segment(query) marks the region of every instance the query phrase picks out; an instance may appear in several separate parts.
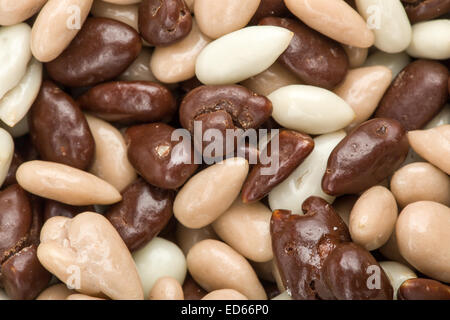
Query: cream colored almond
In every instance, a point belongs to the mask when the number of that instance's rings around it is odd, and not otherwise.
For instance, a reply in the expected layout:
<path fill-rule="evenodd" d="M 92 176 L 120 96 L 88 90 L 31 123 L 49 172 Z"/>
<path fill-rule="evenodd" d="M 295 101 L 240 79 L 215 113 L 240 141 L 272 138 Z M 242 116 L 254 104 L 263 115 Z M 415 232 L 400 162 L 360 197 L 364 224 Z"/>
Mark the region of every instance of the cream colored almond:
<path fill-rule="evenodd" d="M 450 279 L 450 208 L 439 203 L 428 201 L 420 201 L 411 204 L 404 208 L 400 214 L 396 227 L 396 233 L 398 246 L 402 256 L 418 270 L 424 274 L 436 280 L 448 283 Z"/>
<path fill-rule="evenodd" d="M 44 267 L 65 283 L 77 288 L 80 293 L 93 296 L 100 296 L 105 295 L 113 299 L 143 299 L 143 291 L 136 268 L 130 253 L 117 231 L 105 217 L 99 214 L 91 212 L 84 212 L 71 219 L 59 216 L 48 219 L 42 228 L 40 236 L 40 244 L 37 251 L 38 259 Z"/>
<path fill-rule="evenodd" d="M 408 138 L 410 146 L 422 157 L 446 173 L 450 175 L 450 124 L 444 125 L 425 130 L 417 130 L 408 132 Z"/>
<path fill-rule="evenodd" d="M 75 168 L 66 165 L 53 162 L 34 160 L 22 164 L 17 170 L 16 177 L 19 184 L 27 191 L 42 197 L 73 205 L 110 204 L 120 201 L 122 198 L 118 190 L 105 181 L 91 174 Z"/>
<path fill-rule="evenodd" d="M 337 41 L 343 44 L 363 48 L 367 48 L 373 45 L 375 40 L 373 32 L 369 29 L 364 20 L 354 9 L 343 0 L 336 0 L 332 1 L 326 0 L 285 0 L 286 5 L 290 11 L 306 24 L 312 28 Z"/>
<path fill-rule="evenodd" d="M 194 13 L 202 32 L 211 38 L 215 39 L 224 35 L 242 28 L 246 26 L 256 11 L 261 1 L 262 0 L 248 0 L 244 1 L 238 0 L 196 0 L 194 6 Z"/>
<path fill-rule="evenodd" d="M 393 261 L 381 261 L 380 264 L 386 274 L 387 275 L 394 290 L 394 300 L 397 300 L 397 292 L 402 283 L 408 279 L 417 278 L 417 275 L 407 266 L 397 262 Z"/>
<path fill-rule="evenodd" d="M 254 271 L 246 259 L 225 243 L 215 240 L 208 239 L 197 243 L 189 252 L 187 256 L 187 263 L 188 269 L 195 281 L 207 291 L 211 291 L 221 289 L 233 289 L 243 294 L 251 300 L 258 299 L 267 299 L 266 294 Z"/>
<path fill-rule="evenodd" d="M 133 28 L 138 32 L 138 5 L 133 4 L 127 5 L 120 5 L 99 0 L 94 0 L 90 13 L 95 17 L 100 17 L 107 18 L 119 21 L 125 23 Z"/>
<path fill-rule="evenodd" d="M 362 48 L 354 47 L 346 45 L 342 45 L 348 57 L 349 61 L 349 67 L 352 68 L 356 68 L 362 66 L 366 60 L 368 55 L 368 48 Z"/>
<path fill-rule="evenodd" d="M 441 203 L 447 206 L 450 206 L 450 177 L 439 169 L 428 163 L 424 162 L 415 162 L 402 167 L 402 168 L 395 172 L 390 182 L 391 190 L 400 206 L 400 207 L 404 207 L 409 204 L 418 201 L 427 200 Z"/>
<path fill-rule="evenodd" d="M 197 59 L 195 69 L 196 76 L 202 83 L 212 85 L 231 84 L 243 81 L 262 72 L 271 66 L 284 51 L 288 46 L 293 36 L 292 32 L 284 28 L 273 26 L 250 26 L 228 34 L 210 43 L 202 50 Z"/>
<path fill-rule="evenodd" d="M 434 20 L 417 23 L 412 27 L 413 33 L 412 40 L 406 52 L 411 56 L 417 58 L 431 59 L 442 60 L 450 58 L 450 19 L 437 19 L 439 20 Z"/>
<path fill-rule="evenodd" d="M 374 186 L 363 193 L 356 202 L 350 214 L 349 227 L 350 234 L 353 241 L 370 251 L 377 249 L 388 241 L 394 229 L 398 213 L 397 205 L 394 197 L 390 191 L 386 188 L 381 186 Z"/>
<path fill-rule="evenodd" d="M 37 96 L 41 87 L 42 77 L 42 63 L 33 58 L 29 62 L 26 72 L 18 84 L 12 89 L 4 95 L 0 102 L 0 119 L 9 126 L 13 127 L 21 121 L 26 115 Z"/>
<path fill-rule="evenodd" d="M 95 141 L 95 155 L 89 171 L 93 174 L 114 186 L 119 192 L 123 191 L 126 187 L 136 179 L 137 175 L 135 170 L 128 160 L 127 153 L 127 148 L 123 137 L 119 130 L 118 130 L 107 122 L 87 114 L 86 119 Z"/>
<path fill-rule="evenodd" d="M 334 93 L 343 99 L 352 108 L 355 113 L 355 117 L 346 129 L 350 130 L 370 118 L 391 82 L 392 78 L 392 73 L 389 68 L 382 66 L 373 66 L 354 69 L 348 72 L 343 82 L 334 89 Z"/>
<path fill-rule="evenodd" d="M 352 122 L 355 117 L 353 109 L 341 98 L 332 92 L 322 88 L 306 85 L 290 85 L 279 89 L 271 93 L 268 97 L 271 101 L 273 105 L 273 112 L 272 116 L 278 123 L 287 128 L 310 134 L 323 134 L 332 132 L 344 128 Z"/>
<path fill-rule="evenodd" d="M 88 15 L 94 0 L 49 0 L 41 10 L 33 25 L 31 36 L 31 50 L 35 58 L 42 62 L 48 62 L 59 56 L 70 43 L 77 34 Z"/>
<path fill-rule="evenodd" d="M 196 59 L 202 50 L 211 40 L 200 31 L 194 18 L 191 31 L 186 37 L 174 44 L 164 47 L 157 47 L 153 53 L 150 62 L 150 67 L 153 74 L 159 81 L 167 83 L 174 83 L 190 79 L 195 76 L 195 69 Z"/>
<path fill-rule="evenodd" d="M 198 229 L 191 229 L 186 227 L 178 222 L 176 230 L 176 237 L 177 243 L 182 250 L 185 256 L 193 246 L 197 243 L 203 240 L 208 239 L 219 239 L 213 229 L 211 225 L 206 226 Z"/>
<path fill-rule="evenodd" d="M 46 289 L 42 292 L 40 294 L 36 299 L 37 300 L 65 300 L 66 298 L 74 293 L 74 290 L 69 289 L 66 284 L 56 284 Z"/>
<path fill-rule="evenodd" d="M 183 290 L 180 284 L 176 279 L 169 277 L 163 277 L 158 279 L 152 288 L 149 294 L 149 300 L 184 300 Z"/>
<path fill-rule="evenodd" d="M 94 297 L 82 294 L 73 294 L 69 296 L 64 300 L 104 300 L 106 299 Z"/>
<path fill-rule="evenodd" d="M 178 193 L 175 199 L 173 208 L 175 216 L 180 223 L 189 228 L 200 228 L 209 224 L 215 220 L 229 208 L 238 195 L 249 171 L 249 164 L 244 158 L 230 158 L 212 166 L 200 172 L 191 178 L 182 188 Z"/>
<path fill-rule="evenodd" d="M 7 27 L 0 27 L 0 41 L 1 45 L 0 56 L 0 99 L 10 90 L 17 86 L 25 74 L 27 69 L 27 65 L 31 58 L 30 41 L 31 30 L 29 26 L 23 22 L 19 24 Z"/>
<path fill-rule="evenodd" d="M 35 14 L 45 4 L 47 0 L 0 0 L 0 25 L 13 25 L 22 22 L 26 20 Z"/>
<path fill-rule="evenodd" d="M 272 260 L 273 256 L 270 231 L 270 222 L 272 214 L 271 210 L 261 203 L 244 204 L 239 197 L 227 211 L 214 221 L 212 225 L 215 231 L 220 238 L 234 249 L 245 257 L 253 261 L 260 262 L 264 262 Z"/>
<path fill-rule="evenodd" d="M 400 0 L 355 0 L 359 12 L 366 20 L 368 25 L 372 30 L 375 35 L 375 41 L 374 45 L 379 49 L 388 53 L 396 53 L 404 51 L 410 45 L 412 34 L 411 25 L 403 5 Z"/>
<path fill-rule="evenodd" d="M 266 70 L 261 73 L 250 78 L 241 83 L 244 86 L 256 93 L 266 96 L 278 89 L 285 86 L 297 84 L 302 84 L 302 81 L 298 79 L 295 75 L 286 68 L 279 63 L 275 62 Z"/>
<path fill-rule="evenodd" d="M 231 289 L 218 289 L 220 290 L 215 290 L 211 292 L 204 296 L 201 300 L 248 300 L 248 298 L 243 295 L 239 292 L 235 290 Z"/>

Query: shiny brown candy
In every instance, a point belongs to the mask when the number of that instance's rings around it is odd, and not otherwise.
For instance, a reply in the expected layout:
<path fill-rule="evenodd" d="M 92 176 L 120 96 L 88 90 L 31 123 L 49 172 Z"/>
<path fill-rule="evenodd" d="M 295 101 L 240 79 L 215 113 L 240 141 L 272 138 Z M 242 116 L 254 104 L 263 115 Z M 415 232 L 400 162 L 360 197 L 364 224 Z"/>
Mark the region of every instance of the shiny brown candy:
<path fill-rule="evenodd" d="M 80 97 L 78 100 L 80 107 L 93 113 L 104 120 L 123 123 L 149 122 L 162 121 L 169 121 L 176 111 L 176 102 L 172 94 L 168 89 L 161 85 L 153 82 L 141 81 L 134 81 L 130 82 L 122 81 L 116 81 L 98 85 L 92 88 Z"/>
<path fill-rule="evenodd" d="M 399 300 L 450 300 L 450 287 L 436 280 L 419 278 L 415 278 L 404 281 L 399 288 L 397 294 Z"/>
<path fill-rule="evenodd" d="M 356 128 L 337 145 L 330 155 L 327 165 L 327 168 L 322 180 L 322 188 L 328 195 L 356 194 L 363 191 L 380 182 L 390 175 L 399 167 L 406 157 L 409 150 L 409 146 L 405 131 L 399 122 L 393 119 L 376 118 L 363 123 Z"/>
<path fill-rule="evenodd" d="M 162 46 L 169 45 L 183 38 L 188 35 L 192 28 L 192 17 L 189 9 L 184 1 L 185 0 L 143 0 L 139 7 L 139 17 L 138 19 L 139 31 L 143 38 L 150 44 L 156 46 Z"/>
<path fill-rule="evenodd" d="M 310 197 L 301 205 L 305 215 L 292 215 L 288 210 L 277 210 L 273 212 L 271 223 L 272 246 L 274 253 L 274 258 L 279 268 L 280 274 L 286 289 L 290 291 L 294 299 L 310 300 L 321 299 L 333 299 L 333 295 L 321 279 L 321 270 L 323 262 L 331 251 L 335 248 L 338 243 L 351 240 L 348 229 L 341 218 L 325 200 L 317 197 Z"/>
<path fill-rule="evenodd" d="M 43 217 L 44 221 L 56 216 L 61 216 L 71 218 L 75 217 L 77 214 L 89 211 L 90 212 L 95 212 L 94 206 L 74 206 L 68 205 L 63 203 L 48 199 L 46 199 L 44 206 L 44 213 Z"/>
<path fill-rule="evenodd" d="M 126 132 L 126 141 L 128 148 L 128 157 L 130 162 L 133 166 L 144 178 L 149 183 L 160 188 L 167 189 L 176 189 L 183 185 L 186 181 L 196 170 L 198 165 L 194 163 L 194 152 L 190 143 L 185 143 L 181 140 L 175 139 L 173 142 L 171 136 L 176 129 L 163 123 L 152 123 L 154 124 L 139 125 L 128 128 Z"/>
<path fill-rule="evenodd" d="M 139 34 L 131 27 L 121 22 L 115 20 L 104 18 L 88 18 L 84 23 L 82 28 L 71 43 L 58 58 L 46 64 L 46 69 L 50 77 L 56 81 L 70 87 L 75 87 L 90 86 L 105 81 L 109 80 L 121 74 L 135 59 L 141 51 L 142 43 Z"/>
<path fill-rule="evenodd" d="M 246 129 L 253 128 L 257 128 L 265 122 L 271 116 L 272 110 L 272 104 L 267 98 L 256 94 L 244 87 L 239 85 L 208 86 L 204 85 L 196 88 L 188 93 L 184 98 L 180 106 L 179 114 L 181 125 L 192 133 L 194 129 L 194 121 L 199 120 L 203 117 L 208 117 L 207 120 L 212 122 L 214 114 L 218 114 L 218 119 L 226 119 L 226 127 L 236 127 Z M 218 123 L 223 123 L 223 121 L 218 121 Z"/>
<path fill-rule="evenodd" d="M 147 243 L 161 231 L 165 227 L 172 215 L 172 208 L 174 197 L 174 193 L 169 190 L 163 190 L 152 186 L 140 179 L 135 182 L 126 188 L 122 194 L 123 200 L 110 208 L 105 215 L 121 236 L 130 251 L 135 251 Z"/>
<path fill-rule="evenodd" d="M 32 210 L 29 198 L 26 193 L 17 183 L 0 192 L 0 258 L 2 263 L 9 256 L 15 252 L 16 248 L 22 246 L 27 240 L 32 223 Z"/>
<path fill-rule="evenodd" d="M 393 289 L 387 276 L 381 267 L 372 255 L 368 251 L 356 244 L 350 242 L 338 244 L 334 250 L 329 254 L 323 264 L 322 273 L 322 279 L 326 284 L 336 299 L 341 300 L 393 300 Z"/>
<path fill-rule="evenodd" d="M 271 25 L 285 28 L 293 32 L 294 36 L 285 52 L 279 57 L 279 61 L 283 64 L 303 81 L 307 84 L 322 87 L 328 89 L 332 89 L 343 80 L 347 73 L 349 66 L 348 58 L 344 50 L 339 43 L 326 37 L 297 20 L 287 18 L 269 17 L 263 19 L 258 23 L 261 25 Z"/>
<path fill-rule="evenodd" d="M 65 164 L 76 168 L 83 169 L 87 168 L 91 162 L 94 155 L 95 147 L 95 143 L 86 120 L 80 109 L 70 96 L 65 93 L 50 81 L 44 81 L 38 96 L 31 108 L 29 122 L 32 141 L 41 156 L 43 160 L 51 161 Z"/>
<path fill-rule="evenodd" d="M 11 299 L 19 300 L 30 300 L 35 298 L 48 284 L 52 276 L 40 263 L 37 257 L 37 244 L 32 245 L 24 248 L 12 256 L 1 265 L 2 282 L 6 292 Z"/>
<path fill-rule="evenodd" d="M 272 140 L 268 145 L 266 149 L 262 153 L 269 157 L 274 158 L 278 157 L 279 163 L 274 174 L 267 174 L 262 170 L 268 170 L 273 164 L 269 163 L 265 164 L 259 163 L 254 166 L 248 176 L 242 190 L 242 198 L 244 203 L 254 202 L 261 199 L 265 196 L 277 185 L 290 175 L 303 161 L 312 151 L 314 147 L 314 142 L 310 136 L 290 130 L 282 130 L 278 136 L 278 150 L 272 150 Z M 274 155 L 276 151 L 279 155 Z"/>
<path fill-rule="evenodd" d="M 42 224 L 40 206 L 40 200 L 35 197 L 29 197 L 25 191 L 17 184 L 14 184 L 0 192 L 0 249 L 1 277 L 0 281 L 4 288 L 8 296 L 12 299 L 34 299 L 47 285 L 51 278 L 51 274 L 43 268 L 37 258 L 36 249 L 39 242 L 39 235 Z"/>
<path fill-rule="evenodd" d="M 253 25 L 256 24 L 263 18 L 271 16 L 276 16 L 278 17 L 285 16 L 290 13 L 289 12 L 283 0 L 261 0 L 260 4 L 257 10 L 251 20 L 249 24 Z"/>
<path fill-rule="evenodd" d="M 450 0 L 416 0 L 410 1 L 402 0 L 405 7 L 405 10 L 412 25 L 413 24 L 419 22 L 433 19 L 446 14 L 446 13 L 450 12 Z"/>
<path fill-rule="evenodd" d="M 437 62 L 428 60 L 416 60 L 408 65 L 400 72 L 386 92 L 379 105 L 375 113 L 375 117 L 384 118 L 391 118 L 400 122 L 406 130 L 415 130 L 423 128 L 442 108 L 448 100 L 448 89 L 449 71 L 445 66 Z"/>

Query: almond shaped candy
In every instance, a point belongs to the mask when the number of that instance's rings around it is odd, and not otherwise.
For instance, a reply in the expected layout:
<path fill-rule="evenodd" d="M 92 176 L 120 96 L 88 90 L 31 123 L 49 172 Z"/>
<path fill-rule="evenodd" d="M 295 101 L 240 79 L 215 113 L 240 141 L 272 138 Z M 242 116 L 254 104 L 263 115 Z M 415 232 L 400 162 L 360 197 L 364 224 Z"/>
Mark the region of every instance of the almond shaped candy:
<path fill-rule="evenodd" d="M 214 230 L 220 238 L 245 257 L 253 261 L 260 262 L 265 262 L 270 261 L 273 257 L 270 233 L 270 220 L 272 213 L 269 208 L 259 202 L 249 204 L 245 204 L 238 198 L 228 210 L 212 223 Z"/>
<path fill-rule="evenodd" d="M 450 124 L 446 124 L 431 129 L 411 131 L 408 134 L 409 143 L 415 152 L 428 161 L 446 173 L 450 175 Z"/>
<path fill-rule="evenodd" d="M 439 20 L 435 20 L 417 23 L 418 24 L 413 25 L 412 32 L 412 40 L 406 52 L 412 57 L 419 58 L 440 60 L 449 59 L 450 57 L 450 19 L 441 19 Z"/>
<path fill-rule="evenodd" d="M 450 300 L 450 287 L 438 281 L 432 279 L 416 278 L 412 278 L 414 279 L 409 279 L 403 282 L 399 288 L 398 292 L 399 300 Z"/>
<path fill-rule="evenodd" d="M 375 41 L 374 45 L 379 49 L 388 53 L 397 53 L 405 50 L 410 44 L 412 35 L 411 26 L 404 8 L 400 0 L 391 0 L 387 1 L 383 0 L 356 0 L 356 4 L 359 12 L 366 20 L 368 25 L 375 35 Z"/>
<path fill-rule="evenodd" d="M 397 221 L 396 228 L 397 243 L 401 254 L 409 263 L 422 273 L 436 280 L 442 281 L 447 283 L 450 282 L 450 235 L 448 231 L 450 227 L 450 208 L 444 205 L 430 201 L 419 201 L 409 205 L 402 210 Z"/>
<path fill-rule="evenodd" d="M 404 207 L 409 204 L 419 201 L 427 200 L 441 203 L 450 207 L 450 177 L 446 174 L 434 166 L 426 162 L 415 162 L 404 166 L 394 173 L 390 182 L 390 188 L 400 206 Z"/>
<path fill-rule="evenodd" d="M 75 37 L 81 28 L 92 6 L 93 0 L 49 0 L 39 13 L 32 27 L 31 40 L 31 50 L 35 58 L 42 62 L 47 62 L 52 60 L 59 56 Z"/>
<path fill-rule="evenodd" d="M 188 228 L 200 228 L 209 224 L 215 220 L 228 209 L 239 194 L 241 188 L 248 173 L 249 167 L 248 161 L 242 158 L 230 158 L 209 167 L 195 175 L 181 188 L 176 197 L 174 203 L 174 214 L 178 221 Z"/>
<path fill-rule="evenodd" d="M 224 35 L 242 28 L 246 26 L 260 5 L 261 0 L 248 0 L 244 1 L 238 0 L 196 0 L 194 4 L 194 13 L 200 28 L 204 34 L 211 38 L 216 39 Z"/>
<path fill-rule="evenodd" d="M 17 24 L 26 20 L 32 16 L 41 9 L 41 8 L 48 0 L 32 0 L 34 1 L 26 0 L 0 0 L 0 25 L 4 25 L 4 26 Z"/>
<path fill-rule="evenodd" d="M 321 185 L 321 180 L 326 168 L 327 161 L 331 152 L 340 141 L 347 135 L 343 130 L 319 136 L 314 139 L 314 148 L 310 155 L 281 183 L 272 190 L 269 194 L 269 205 L 272 210 L 281 209 L 289 210 L 296 214 L 302 214 L 301 206 L 304 200 L 313 195 L 320 197 L 331 203 L 335 198 L 323 192 Z"/>
<path fill-rule="evenodd" d="M 334 89 L 334 93 L 346 101 L 353 110 L 356 116 L 346 129 L 349 130 L 370 118 L 370 117 L 375 110 L 392 80 L 392 73 L 389 68 L 382 66 L 374 66 L 372 67 L 366 67 L 349 70 L 343 82 L 342 82 Z"/>
<path fill-rule="evenodd" d="M 150 61 L 150 68 L 155 77 L 160 81 L 166 83 L 175 83 L 189 79 L 195 76 L 195 68 L 196 60 L 202 49 L 212 40 L 201 32 L 195 20 L 193 20 L 192 28 L 189 34 L 181 40 L 168 46 L 160 47 L 155 48 Z"/>
<path fill-rule="evenodd" d="M 352 208 L 349 220 L 349 230 L 353 241 L 369 251 L 377 249 L 386 243 L 389 239 L 394 229 L 398 213 L 396 200 L 391 192 L 387 188 L 380 186 L 374 186 L 363 193 L 358 199 Z"/>
<path fill-rule="evenodd" d="M 7 131 L 0 127 L 0 150 L 3 150 L 0 154 L 0 187 L 6 179 L 8 172 L 9 168 L 13 158 L 14 152 L 14 142 L 11 136 Z"/>
<path fill-rule="evenodd" d="M 444 65 L 435 61 L 425 60 L 416 60 L 408 65 L 400 72 L 386 92 L 375 113 L 375 117 L 382 118 L 390 118 L 395 119 L 401 123 L 406 130 L 415 130 L 423 128 L 444 106 L 448 98 L 448 87 L 449 71 Z"/>
<path fill-rule="evenodd" d="M 233 289 L 243 294 L 251 300 L 266 300 L 267 296 L 255 272 L 247 260 L 228 245 L 220 241 L 207 239 L 197 243 L 189 252 L 187 256 L 187 263 L 188 269 L 194 280 L 207 291 L 212 291 L 220 289 Z"/>
<path fill-rule="evenodd" d="M 0 65 L 0 99 L 10 90 L 14 88 L 20 81 L 26 72 L 28 62 L 31 58 L 30 41 L 31 29 L 26 23 L 19 24 L 7 27 L 0 27 L 0 43 L 2 43 L 2 50 L 0 50 L 0 61 L 2 61 Z"/>
<path fill-rule="evenodd" d="M 241 29 L 228 34 L 208 44 L 198 56 L 195 69 L 197 78 L 203 83 L 209 85 L 232 84 L 242 81 L 262 72 L 272 65 L 288 46 L 293 36 L 292 32 L 284 28 L 269 26 L 253 26 Z"/>
<path fill-rule="evenodd" d="M 118 76 L 130 65 L 139 54 L 142 47 L 142 42 L 138 32 L 123 22 L 105 18 L 93 18 L 89 17 L 83 25 L 83 27 L 70 44 L 58 57 L 45 65 L 47 71 L 50 77 L 56 81 L 66 86 L 73 87 L 91 86 Z"/>
<path fill-rule="evenodd" d="M 367 48 L 373 45 L 375 38 L 373 33 L 368 27 L 363 18 L 349 5 L 343 0 L 336 0 L 332 1 L 326 0 L 285 0 L 285 4 L 291 12 L 306 24 L 312 28 L 333 39 L 343 44 L 363 48 Z"/>
<path fill-rule="evenodd" d="M 23 163 L 17 170 L 16 177 L 19 184 L 27 191 L 42 197 L 73 205 L 110 204 L 120 201 L 122 197 L 118 191 L 113 186 L 91 174 L 69 166 L 58 163 L 36 160 Z"/>
<path fill-rule="evenodd" d="M 99 214 L 91 212 L 84 212 L 71 219 L 64 217 L 53 217 L 46 222 L 41 230 L 40 243 L 37 253 L 39 260 L 44 267 L 65 283 L 75 288 L 81 293 L 94 296 L 105 295 L 115 300 L 132 299 L 142 300 L 144 296 L 138 273 L 130 253 L 117 232 L 107 219 Z"/>
<path fill-rule="evenodd" d="M 111 184 L 120 192 L 135 180 L 137 176 L 135 170 L 129 161 L 127 155 L 127 148 L 125 140 L 120 131 L 107 122 L 92 116 L 86 114 L 86 119 L 95 142 L 96 147 L 93 161 L 89 169 L 91 173 Z"/>
<path fill-rule="evenodd" d="M 10 127 L 14 127 L 18 122 L 24 118 L 39 92 L 42 80 L 42 63 L 33 58 L 32 58 L 29 63 L 25 74 L 17 85 L 3 96 L 0 100 L 0 119 Z"/>
<path fill-rule="evenodd" d="M 345 194 L 356 194 L 369 188 L 381 182 L 399 167 L 405 159 L 409 150 L 408 142 L 405 131 L 399 122 L 393 119 L 376 118 L 363 123 L 356 128 L 344 139 L 337 145 L 329 157 L 327 167 L 322 182 L 322 188 L 327 194 L 335 196 Z"/>
<path fill-rule="evenodd" d="M 283 127 L 295 130 L 309 134 L 323 134 L 332 132 L 344 128 L 352 122 L 355 117 L 355 114 L 351 107 L 342 99 L 331 91 L 316 87 L 304 85 L 290 85 L 279 89 L 271 93 L 268 97 L 272 102 L 273 106 L 273 110 L 272 117 Z"/>

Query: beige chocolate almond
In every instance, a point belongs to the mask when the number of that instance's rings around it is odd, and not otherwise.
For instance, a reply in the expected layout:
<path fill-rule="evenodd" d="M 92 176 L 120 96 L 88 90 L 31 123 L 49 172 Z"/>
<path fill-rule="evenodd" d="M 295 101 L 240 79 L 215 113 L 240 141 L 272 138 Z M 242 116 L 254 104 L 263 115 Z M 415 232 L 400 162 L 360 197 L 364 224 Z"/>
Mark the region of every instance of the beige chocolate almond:
<path fill-rule="evenodd" d="M 246 259 L 226 244 L 220 241 L 214 240 L 203 240 L 195 245 L 189 252 L 187 256 L 187 261 L 188 269 L 195 281 L 207 291 L 211 291 L 221 289 L 233 289 L 243 294 L 251 300 L 260 299 L 267 299 L 266 294 L 254 271 Z"/>
<path fill-rule="evenodd" d="M 23 163 L 17 170 L 16 177 L 19 184 L 27 191 L 42 197 L 73 205 L 112 204 L 121 200 L 122 198 L 120 194 L 115 187 L 103 180 L 87 172 L 62 164 L 46 161 L 34 160 Z"/>

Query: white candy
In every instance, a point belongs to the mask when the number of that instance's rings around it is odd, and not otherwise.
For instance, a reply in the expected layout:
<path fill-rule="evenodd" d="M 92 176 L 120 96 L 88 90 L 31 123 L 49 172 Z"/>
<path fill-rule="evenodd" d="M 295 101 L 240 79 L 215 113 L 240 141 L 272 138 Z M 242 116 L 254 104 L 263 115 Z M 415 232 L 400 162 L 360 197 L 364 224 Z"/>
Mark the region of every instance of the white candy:
<path fill-rule="evenodd" d="M 413 31 L 412 40 L 406 52 L 411 56 L 418 58 L 432 59 L 441 60 L 450 58 L 450 19 L 441 19 L 439 20 L 435 20 L 427 21 L 415 24 L 412 29 Z"/>
<path fill-rule="evenodd" d="M 410 43 L 412 34 L 410 22 L 403 6 L 400 0 L 356 0 L 356 4 L 359 12 L 366 20 L 370 29 L 375 33 L 375 46 L 382 51 L 389 53 L 397 53 L 405 50 Z"/>
<path fill-rule="evenodd" d="M 31 58 L 30 41 L 31 29 L 26 23 L 21 23 L 16 25 L 7 27 L 0 27 L 0 99 L 10 90 L 18 84 L 26 72 L 27 64 Z"/>
<path fill-rule="evenodd" d="M 409 280 L 407 279 L 417 278 L 417 275 L 408 267 L 400 263 L 393 261 L 381 261 L 380 265 L 388 277 L 392 286 L 394 290 L 394 300 L 397 300 L 397 293 L 398 289 L 404 281 Z"/>
<path fill-rule="evenodd" d="M 339 142 L 347 135 L 342 129 L 340 131 L 319 136 L 314 139 L 315 146 L 312 152 L 298 168 L 286 179 L 269 193 L 269 204 L 272 211 L 278 209 L 285 209 L 290 210 L 295 214 L 302 214 L 301 208 L 304 201 L 311 196 L 317 196 L 321 197 L 330 203 L 334 201 L 334 197 L 324 193 L 321 186 L 322 178 L 325 172 L 329 156 L 332 151 Z"/>
<path fill-rule="evenodd" d="M 26 114 L 33 103 L 39 92 L 42 80 L 42 63 L 33 58 L 32 59 L 28 66 L 25 74 L 20 81 L 18 85 L 8 92 L 0 101 L 0 119 L 10 127 L 14 127 Z"/>
<path fill-rule="evenodd" d="M 272 26 L 253 26 L 244 28 L 226 35 L 212 42 L 205 47 L 197 58 L 196 65 L 196 73 L 197 77 L 202 83 L 210 85 L 233 84 L 244 80 L 262 72 L 272 65 L 288 46 L 293 36 L 292 32 L 283 28 Z"/>
<path fill-rule="evenodd" d="M 12 160 L 14 149 L 14 143 L 12 138 L 10 134 L 4 129 L 0 128 L 0 151 L 1 149 L 0 156 L 0 186 L 2 185 L 5 179 L 9 169 Z"/>
<path fill-rule="evenodd" d="M 142 248 L 133 253 L 133 257 L 141 280 L 145 295 L 146 297 L 153 286 L 158 279 L 165 276 L 174 278 L 179 281 L 180 284 L 183 284 L 187 269 L 185 256 L 179 247 L 173 243 L 162 238 L 156 237 Z"/>
<path fill-rule="evenodd" d="M 388 68 L 392 71 L 392 79 L 394 79 L 402 69 L 403 69 L 411 62 L 411 58 L 404 52 L 393 54 L 386 53 L 381 51 L 377 51 L 369 56 L 363 66 L 369 66 L 380 65 L 384 66 Z"/>
<path fill-rule="evenodd" d="M 353 109 L 342 99 L 332 92 L 322 88 L 304 85 L 290 85 L 279 89 L 271 93 L 268 97 L 271 101 L 273 105 L 273 117 L 278 123 L 287 128 L 311 134 L 322 134 L 332 132 L 344 128 L 351 123 L 355 116 Z"/>

